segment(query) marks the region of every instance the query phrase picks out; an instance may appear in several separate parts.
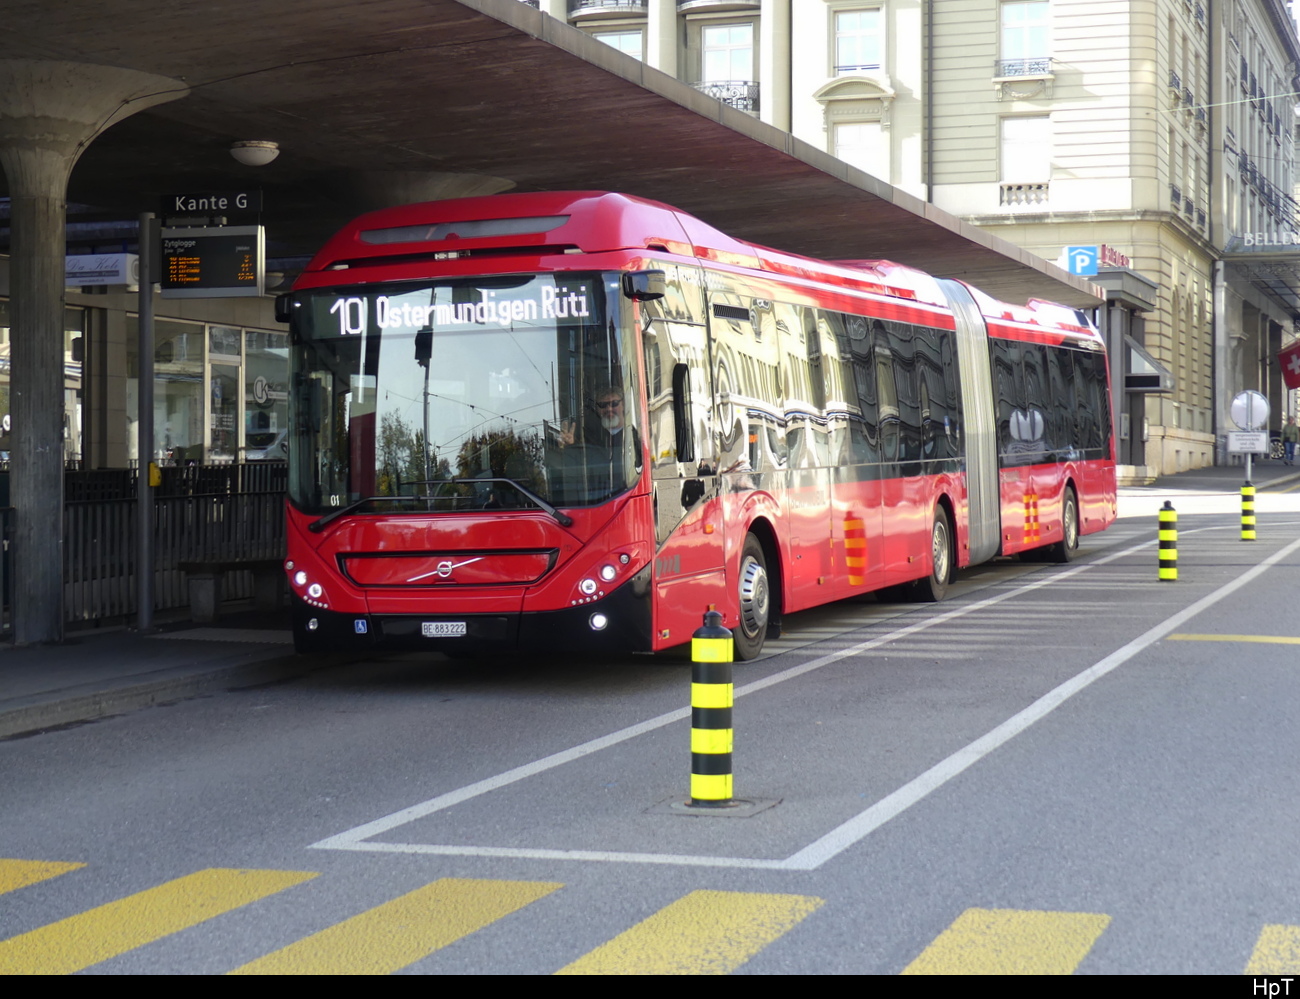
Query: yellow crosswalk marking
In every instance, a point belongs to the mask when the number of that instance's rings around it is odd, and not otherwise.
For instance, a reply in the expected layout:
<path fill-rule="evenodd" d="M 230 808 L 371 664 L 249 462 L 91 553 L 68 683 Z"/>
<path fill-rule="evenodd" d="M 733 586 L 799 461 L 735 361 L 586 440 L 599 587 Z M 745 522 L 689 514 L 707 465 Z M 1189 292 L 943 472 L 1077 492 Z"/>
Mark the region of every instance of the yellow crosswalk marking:
<path fill-rule="evenodd" d="M 902 972 L 907 975 L 930 974 L 1012 974 L 1035 975 L 1072 973 L 1110 922 L 1110 917 L 1104 914 L 982 909 L 967 909 Z"/>
<path fill-rule="evenodd" d="M 69 862 L 47 862 L 0 858 L 0 894 L 16 890 L 85 866 L 85 863 Z"/>
<path fill-rule="evenodd" d="M 1300 927 L 1287 925 L 1275 924 L 1265 926 L 1259 937 L 1243 975 L 1279 975 L 1300 973 Z"/>
<path fill-rule="evenodd" d="M 63 974 L 75 972 L 317 876 L 313 873 L 267 870 L 206 869 L 0 942 L 0 974 Z"/>
<path fill-rule="evenodd" d="M 248 975 L 291 974 L 387 974 L 401 969 L 564 886 L 558 883 L 461 879 L 442 879 L 360 914 L 234 970 L 231 974 Z"/>
<path fill-rule="evenodd" d="M 808 896 L 699 890 L 682 898 L 557 972 L 563 975 L 689 975 L 729 973 L 824 904 L 822 899 Z"/>

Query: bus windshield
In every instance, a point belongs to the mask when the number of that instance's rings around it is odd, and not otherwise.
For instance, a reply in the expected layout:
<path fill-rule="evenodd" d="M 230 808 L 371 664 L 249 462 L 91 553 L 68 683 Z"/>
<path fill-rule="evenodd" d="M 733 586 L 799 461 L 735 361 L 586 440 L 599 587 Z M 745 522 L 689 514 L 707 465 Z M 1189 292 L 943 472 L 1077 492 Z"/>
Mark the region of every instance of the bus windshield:
<path fill-rule="evenodd" d="M 599 504 L 634 485 L 642 465 L 633 354 L 620 314 L 619 274 L 567 273 L 360 286 L 298 293 L 295 297 L 289 498 L 306 513 L 433 511 L 555 509 Z"/>

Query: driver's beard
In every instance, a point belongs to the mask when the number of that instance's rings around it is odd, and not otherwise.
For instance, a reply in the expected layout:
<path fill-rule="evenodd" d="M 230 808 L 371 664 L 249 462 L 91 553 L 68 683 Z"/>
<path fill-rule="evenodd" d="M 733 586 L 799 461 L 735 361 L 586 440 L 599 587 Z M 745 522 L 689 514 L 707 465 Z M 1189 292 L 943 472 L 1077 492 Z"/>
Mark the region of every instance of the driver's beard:
<path fill-rule="evenodd" d="M 603 429 L 611 432 L 621 428 L 622 422 L 621 417 L 617 416 L 604 416 L 600 418 Z"/>

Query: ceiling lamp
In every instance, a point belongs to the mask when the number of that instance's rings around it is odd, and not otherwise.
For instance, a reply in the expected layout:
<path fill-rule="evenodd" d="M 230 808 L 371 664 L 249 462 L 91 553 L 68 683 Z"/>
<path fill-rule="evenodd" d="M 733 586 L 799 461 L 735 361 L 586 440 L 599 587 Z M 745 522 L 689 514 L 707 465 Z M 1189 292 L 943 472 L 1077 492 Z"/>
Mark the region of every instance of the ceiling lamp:
<path fill-rule="evenodd" d="M 230 148 L 231 155 L 240 163 L 246 166 L 258 167 L 267 165 L 277 158 L 279 154 L 278 144 L 272 141 L 258 140 L 235 141 Z"/>

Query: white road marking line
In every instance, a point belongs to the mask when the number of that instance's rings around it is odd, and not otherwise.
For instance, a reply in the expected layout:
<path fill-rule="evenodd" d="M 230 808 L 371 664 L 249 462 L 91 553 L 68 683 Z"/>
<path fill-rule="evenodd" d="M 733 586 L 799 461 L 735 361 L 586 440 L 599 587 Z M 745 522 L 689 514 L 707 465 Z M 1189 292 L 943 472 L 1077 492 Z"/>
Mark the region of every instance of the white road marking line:
<path fill-rule="evenodd" d="M 1300 538 L 1246 572 L 1157 625 L 1092 666 L 1054 688 L 1019 713 L 786 859 L 632 853 L 615 851 L 576 851 L 405 843 L 373 843 L 366 840 L 426 816 L 689 717 L 688 707 L 667 713 L 447 793 L 311 844 L 309 848 L 372 852 L 658 864 L 759 869 L 814 870 L 834 858 L 1035 723 L 1069 699 L 1205 609 L 1239 589 L 1300 548 Z M 1152 540 L 967 605 L 806 662 L 736 688 L 735 698 L 762 690 L 892 641 L 1064 580 L 1154 545 Z"/>
<path fill-rule="evenodd" d="M 856 816 L 787 859 L 787 869 L 811 870 L 816 869 L 953 778 L 1060 706 L 1067 700 L 1206 609 L 1244 586 L 1300 547 L 1298 539 L 1228 583 L 1163 621 L 1092 666 L 1061 684 L 1006 721 Z"/>

